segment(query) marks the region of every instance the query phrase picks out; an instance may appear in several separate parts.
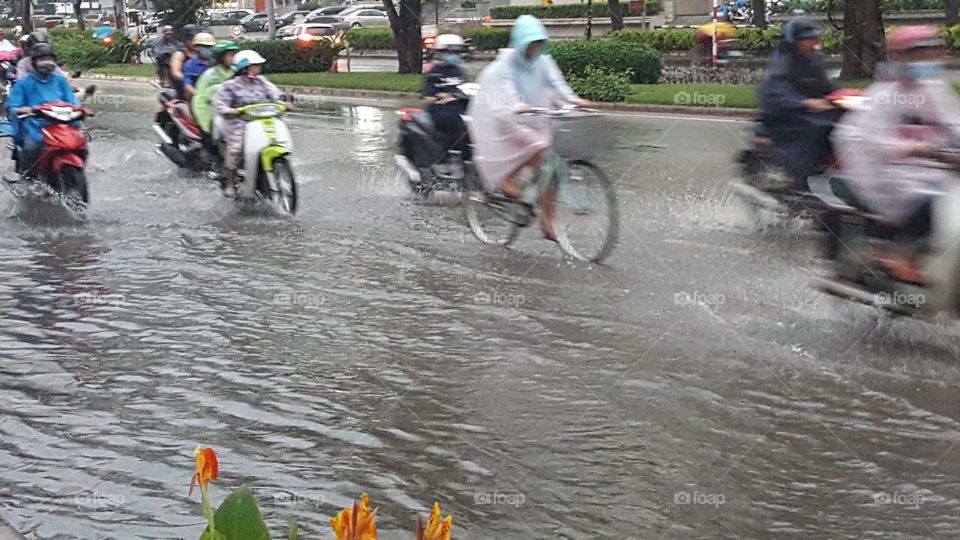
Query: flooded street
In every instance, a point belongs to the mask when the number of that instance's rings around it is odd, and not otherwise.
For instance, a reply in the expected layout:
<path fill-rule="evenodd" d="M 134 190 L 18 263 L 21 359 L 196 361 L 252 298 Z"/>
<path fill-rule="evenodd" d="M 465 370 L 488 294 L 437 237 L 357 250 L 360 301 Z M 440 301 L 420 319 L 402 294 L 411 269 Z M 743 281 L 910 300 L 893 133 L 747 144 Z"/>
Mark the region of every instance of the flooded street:
<path fill-rule="evenodd" d="M 957 537 L 960 532 L 960 334 L 956 325 L 893 319 L 813 291 L 814 234 L 796 226 L 755 231 L 727 187 L 735 172 L 731 157 L 743 144 L 745 122 L 654 116 L 610 116 L 606 148 L 596 160 L 617 184 L 622 218 L 621 242 L 603 267 L 570 262 L 532 230 L 510 251 L 483 246 L 473 238 L 451 197 L 427 205 L 413 201 L 394 175 L 395 119 L 392 109 L 329 102 L 317 113 L 290 115 L 301 201 L 294 220 L 241 212 L 206 179 L 179 174 L 154 148 L 152 94 L 141 86 L 106 83 L 93 106 L 89 222 L 81 226 L 47 223 L 4 191 L 0 202 L 0 517 L 30 538 L 198 538 L 205 525 L 197 494 L 187 497 L 195 446 L 211 446 L 220 456 L 220 477 L 210 490 L 215 504 L 243 483 L 252 488 L 275 537 L 284 537 L 292 517 L 299 521 L 303 538 L 332 538 L 328 518 L 368 491 L 383 539 L 411 538 L 416 518 L 437 500 L 454 518 L 454 539 Z"/>

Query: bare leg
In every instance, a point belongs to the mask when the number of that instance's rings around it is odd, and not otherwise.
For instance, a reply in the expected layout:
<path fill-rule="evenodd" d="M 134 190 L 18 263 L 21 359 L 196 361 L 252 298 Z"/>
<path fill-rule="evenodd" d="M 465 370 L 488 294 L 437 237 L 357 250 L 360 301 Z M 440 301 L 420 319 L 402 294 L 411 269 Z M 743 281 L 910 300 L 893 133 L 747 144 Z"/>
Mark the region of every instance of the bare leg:
<path fill-rule="evenodd" d="M 546 156 L 546 150 L 535 154 L 510 174 L 507 178 L 503 180 L 500 186 L 501 190 L 506 196 L 514 198 L 519 198 L 522 194 L 522 189 L 518 184 L 519 175 L 524 168 L 529 167 L 533 168 L 535 171 L 539 171 Z"/>
<path fill-rule="evenodd" d="M 541 208 L 540 225 L 545 238 L 552 241 L 556 241 L 556 231 L 553 223 L 555 211 L 556 188 L 551 187 L 544 190 L 541 196 Z"/>

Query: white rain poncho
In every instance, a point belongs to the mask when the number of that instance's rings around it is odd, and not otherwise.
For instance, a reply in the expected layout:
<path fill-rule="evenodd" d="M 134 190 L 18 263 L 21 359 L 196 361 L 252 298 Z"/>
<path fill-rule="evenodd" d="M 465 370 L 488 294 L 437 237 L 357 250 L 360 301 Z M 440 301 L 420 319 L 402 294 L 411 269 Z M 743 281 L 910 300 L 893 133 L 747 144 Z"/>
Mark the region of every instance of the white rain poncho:
<path fill-rule="evenodd" d="M 844 176 L 851 178 L 857 195 L 870 209 L 892 225 L 901 224 L 925 198 L 942 193 L 943 183 L 954 178 L 956 174 L 931 160 L 906 155 L 906 145 L 912 142 L 924 142 L 936 148 L 955 147 L 960 119 L 960 101 L 947 83 L 933 80 L 883 81 L 874 83 L 866 92 L 870 106 L 864 110 L 848 112 L 834 131 L 833 138 L 837 157 L 842 165 Z"/>
<path fill-rule="evenodd" d="M 547 41 L 547 31 L 541 22 L 533 16 L 523 15 L 516 20 L 511 35 L 511 49 L 500 50 L 496 60 L 483 70 L 478 79 L 479 91 L 471 100 L 468 110 L 471 140 L 474 146 L 474 161 L 488 189 L 494 189 L 506 178 L 534 155 L 550 147 L 552 142 L 551 131 L 542 117 L 516 115 L 523 106 L 540 107 L 552 107 L 578 98 L 564 80 L 556 63 L 543 46 L 539 55 L 527 61 L 522 55 L 532 41 Z"/>

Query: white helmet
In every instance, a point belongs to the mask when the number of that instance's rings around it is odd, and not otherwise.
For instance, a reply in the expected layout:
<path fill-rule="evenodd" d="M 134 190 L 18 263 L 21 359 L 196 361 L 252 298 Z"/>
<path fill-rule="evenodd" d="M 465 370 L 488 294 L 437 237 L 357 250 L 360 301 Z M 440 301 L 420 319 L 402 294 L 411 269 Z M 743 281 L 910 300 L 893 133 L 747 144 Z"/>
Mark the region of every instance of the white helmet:
<path fill-rule="evenodd" d="M 233 57 L 232 68 L 234 72 L 238 72 L 252 65 L 266 64 L 266 60 L 261 55 L 255 51 L 249 50 L 241 50 Z"/>
<path fill-rule="evenodd" d="M 463 38 L 456 34 L 442 34 L 437 36 L 433 46 L 433 50 L 446 50 L 454 52 L 461 52 L 466 48 L 466 44 Z"/>

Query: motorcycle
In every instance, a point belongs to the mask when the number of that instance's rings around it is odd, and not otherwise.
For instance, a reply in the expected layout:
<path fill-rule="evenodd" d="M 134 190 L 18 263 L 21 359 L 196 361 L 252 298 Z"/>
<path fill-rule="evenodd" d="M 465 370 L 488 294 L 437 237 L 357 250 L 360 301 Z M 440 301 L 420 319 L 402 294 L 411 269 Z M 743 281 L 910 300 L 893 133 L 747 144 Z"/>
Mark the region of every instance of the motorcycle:
<path fill-rule="evenodd" d="M 788 218 L 811 217 L 821 206 L 819 199 L 806 192 L 793 190 L 791 178 L 775 164 L 773 153 L 773 143 L 766 133 L 762 125 L 758 122 L 754 126 L 748 148 L 739 152 L 735 159 L 740 165 L 740 180 L 733 183 L 733 191 L 751 210 L 770 212 L 775 215 Z M 868 98 L 859 89 L 840 89 L 825 98 L 836 108 L 823 114 L 831 114 L 836 124 L 845 112 L 862 109 L 868 106 Z M 843 164 L 834 160 L 825 164 L 828 174 L 839 174 Z"/>
<path fill-rule="evenodd" d="M 5 115 L 6 108 L 5 103 L 11 87 L 16 77 L 16 65 L 22 54 L 22 50 L 18 48 L 8 51 L 4 51 L 0 52 L 0 108 L 3 112 L 1 114 Z"/>
<path fill-rule="evenodd" d="M 38 116 L 51 123 L 42 128 L 44 147 L 35 165 L 29 170 L 24 170 L 19 161 L 22 149 L 14 148 L 18 177 L 14 179 L 4 177 L 3 182 L 16 197 L 21 198 L 31 194 L 60 197 L 68 208 L 82 216 L 89 202 L 89 194 L 85 171 L 85 163 L 88 155 L 86 135 L 81 127 L 74 124 L 93 114 L 86 109 L 63 101 L 54 101 L 35 107 L 28 113 L 19 117 Z"/>
<path fill-rule="evenodd" d="M 932 317 L 943 314 L 952 317 L 960 317 L 960 182 L 949 182 L 944 187 L 944 193 L 935 200 L 932 209 L 932 230 L 926 239 L 905 244 L 906 240 L 895 240 L 895 231 L 881 221 L 858 198 L 846 179 L 835 176 L 821 176 L 810 179 L 811 192 L 820 199 L 831 217 L 831 230 L 836 236 L 839 248 L 828 254 L 830 276 L 818 278 L 814 287 L 828 294 L 880 308 L 897 315 Z M 923 283 L 908 283 L 891 274 L 878 259 L 877 254 L 888 253 L 891 247 L 904 247 L 922 252 Z M 960 148 L 940 152 L 938 160 L 960 171 Z"/>
<path fill-rule="evenodd" d="M 178 99 L 176 90 L 153 83 L 159 91 L 158 99 L 162 108 L 156 113 L 153 128 L 160 141 L 157 145 L 158 151 L 178 166 L 193 171 L 209 173 L 214 178 L 220 167 L 220 158 L 203 144 L 203 132 L 193 115 L 189 101 Z"/>
<path fill-rule="evenodd" d="M 433 191 L 465 191 L 465 177 L 476 174 L 472 161 L 464 157 L 461 151 L 448 149 L 432 120 L 430 114 L 419 108 L 403 108 L 398 111 L 400 137 L 399 141 L 400 153 L 395 155 L 398 178 L 405 179 L 414 195 L 421 199 L 426 199 Z M 449 101 L 468 101 L 480 88 L 474 83 L 464 83 L 459 85 Z"/>

